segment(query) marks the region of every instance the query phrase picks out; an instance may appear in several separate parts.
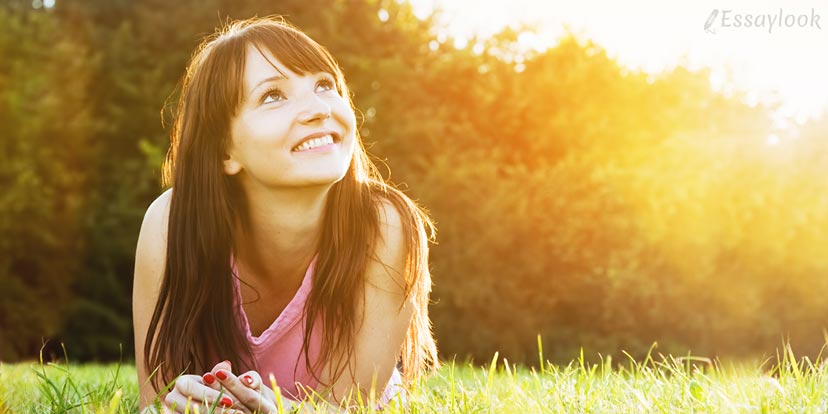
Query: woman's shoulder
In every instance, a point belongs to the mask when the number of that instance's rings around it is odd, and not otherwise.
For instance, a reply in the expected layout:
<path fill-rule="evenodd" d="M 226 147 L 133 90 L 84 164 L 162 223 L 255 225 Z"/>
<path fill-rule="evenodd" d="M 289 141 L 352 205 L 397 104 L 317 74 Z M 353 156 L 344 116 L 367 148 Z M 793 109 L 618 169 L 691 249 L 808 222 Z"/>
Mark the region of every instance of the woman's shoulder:
<path fill-rule="evenodd" d="M 415 243 L 421 238 L 433 241 L 436 229 L 428 212 L 404 193 L 395 188 L 389 188 L 374 197 L 374 206 L 378 215 L 378 222 L 381 236 L 394 232 L 401 233 L 405 239 Z"/>
<path fill-rule="evenodd" d="M 376 200 L 375 205 L 379 214 L 379 219 L 380 227 L 383 233 L 390 231 L 393 231 L 393 229 L 402 227 L 402 214 L 399 207 L 388 197 L 381 197 Z"/>
<path fill-rule="evenodd" d="M 152 269 L 151 274 L 157 274 L 162 265 L 166 255 L 167 233 L 167 229 L 169 217 L 170 201 L 172 189 L 168 189 L 154 200 L 147 209 L 143 219 L 138 239 L 136 250 L 136 266 L 142 265 Z"/>
<path fill-rule="evenodd" d="M 172 192 L 172 188 L 169 188 L 161 194 L 150 204 L 145 213 L 142 228 L 142 233 L 146 226 L 152 227 L 152 230 L 161 230 L 162 226 L 166 230 L 166 225 L 168 221 L 170 208 L 170 204 Z"/>
<path fill-rule="evenodd" d="M 385 198 L 377 201 L 379 232 L 373 251 L 372 262 L 367 269 L 366 280 L 370 285 L 381 286 L 388 290 L 396 290 L 395 287 L 401 287 L 405 285 L 402 266 L 405 262 L 407 250 L 404 214 L 394 202 Z"/>
<path fill-rule="evenodd" d="M 158 219 L 160 217 L 168 216 L 170 203 L 171 198 L 173 189 L 169 188 L 157 197 L 149 206 L 145 215 L 145 219 L 150 218 Z"/>

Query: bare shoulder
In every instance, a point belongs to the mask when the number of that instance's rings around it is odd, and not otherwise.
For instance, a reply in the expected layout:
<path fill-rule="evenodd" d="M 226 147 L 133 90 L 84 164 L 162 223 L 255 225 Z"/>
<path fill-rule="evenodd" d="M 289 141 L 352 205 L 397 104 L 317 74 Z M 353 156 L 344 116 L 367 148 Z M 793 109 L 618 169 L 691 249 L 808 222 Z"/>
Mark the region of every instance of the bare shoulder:
<path fill-rule="evenodd" d="M 381 229 L 383 231 L 388 231 L 395 228 L 402 229 L 403 224 L 402 221 L 402 215 L 397 206 L 393 202 L 383 197 L 378 203 L 379 214 Z"/>
<path fill-rule="evenodd" d="M 167 227 L 169 219 L 170 202 L 172 189 L 168 189 L 154 200 L 148 208 L 144 216 L 139 235 L 136 250 L 135 277 L 143 279 L 148 278 L 153 279 L 152 282 L 157 282 L 163 272 L 167 241 Z"/>
<path fill-rule="evenodd" d="M 165 191 L 152 202 L 145 213 L 144 224 L 161 224 L 158 222 L 162 222 L 166 223 L 169 215 L 169 211 L 172 192 L 172 188 Z"/>
<path fill-rule="evenodd" d="M 379 238 L 375 243 L 374 260 L 369 266 L 367 277 L 369 284 L 386 291 L 401 293 L 405 290 L 405 281 L 404 274 L 407 256 L 403 217 L 397 206 L 388 200 L 383 199 L 378 203 L 379 217 Z"/>
<path fill-rule="evenodd" d="M 170 188 L 157 197 L 148 207 L 142 224 L 141 233 L 144 233 L 145 230 L 155 232 L 161 232 L 166 233 L 166 227 L 169 218 L 170 204 L 172 192 L 172 188 Z"/>

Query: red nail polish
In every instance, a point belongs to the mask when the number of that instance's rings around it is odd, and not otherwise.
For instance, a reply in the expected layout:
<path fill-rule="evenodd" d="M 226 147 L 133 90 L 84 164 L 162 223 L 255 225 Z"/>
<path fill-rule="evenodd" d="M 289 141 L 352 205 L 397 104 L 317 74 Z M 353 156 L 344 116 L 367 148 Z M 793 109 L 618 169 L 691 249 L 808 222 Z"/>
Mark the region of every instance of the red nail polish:
<path fill-rule="evenodd" d="M 221 380 L 223 380 L 227 379 L 227 376 L 223 370 L 218 370 L 215 375 Z"/>
<path fill-rule="evenodd" d="M 253 383 L 253 379 L 250 375 L 246 375 L 241 379 L 248 385 L 252 385 Z"/>
<path fill-rule="evenodd" d="M 211 373 L 205 373 L 202 378 L 207 385 L 211 385 L 215 380 L 215 379 Z"/>
<path fill-rule="evenodd" d="M 220 404 L 224 407 L 226 408 L 232 406 L 233 404 L 232 400 L 230 398 L 226 397 L 222 397 L 220 401 Z"/>

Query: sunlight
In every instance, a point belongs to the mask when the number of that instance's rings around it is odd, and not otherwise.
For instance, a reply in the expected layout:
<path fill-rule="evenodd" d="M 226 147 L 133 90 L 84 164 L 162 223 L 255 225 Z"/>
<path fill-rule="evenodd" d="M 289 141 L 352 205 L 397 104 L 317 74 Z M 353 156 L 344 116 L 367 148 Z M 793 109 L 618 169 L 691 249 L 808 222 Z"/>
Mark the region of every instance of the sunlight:
<path fill-rule="evenodd" d="M 461 39 L 454 40 L 455 47 L 466 47 L 465 39 L 475 34 L 482 37 L 489 36 L 508 26 L 515 27 L 524 24 L 538 28 L 536 33 L 524 33 L 519 40 L 526 50 L 542 50 L 554 44 L 567 30 L 592 39 L 607 50 L 608 54 L 627 66 L 654 74 L 679 64 L 691 68 L 710 67 L 714 73 L 711 83 L 714 87 L 751 91 L 753 103 L 779 104 L 778 113 L 801 123 L 828 110 L 828 94 L 814 91 L 828 91 L 828 60 L 824 53 L 816 53 L 828 44 L 828 8 L 825 3 L 798 0 L 781 3 L 767 0 L 703 0 L 695 2 L 664 2 L 653 0 L 633 0 L 629 2 L 591 1 L 583 2 L 516 0 L 510 2 L 490 0 L 411 0 L 416 14 L 421 16 L 436 8 L 443 10 L 442 34 Z M 751 19 L 751 27 L 746 27 L 746 19 Z"/>

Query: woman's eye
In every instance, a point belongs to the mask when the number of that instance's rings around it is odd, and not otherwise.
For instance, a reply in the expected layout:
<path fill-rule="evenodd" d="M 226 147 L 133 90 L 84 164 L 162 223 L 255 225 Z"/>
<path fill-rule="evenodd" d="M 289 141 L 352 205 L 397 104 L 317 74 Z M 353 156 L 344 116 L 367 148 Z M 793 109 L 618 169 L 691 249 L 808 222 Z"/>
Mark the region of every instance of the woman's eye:
<path fill-rule="evenodd" d="M 335 90 L 336 88 L 335 83 L 329 79 L 322 79 L 316 84 L 319 86 L 323 86 L 328 89 L 331 90 Z"/>
<path fill-rule="evenodd" d="M 280 98 L 285 99 L 284 94 L 278 89 L 272 89 L 267 91 L 263 94 L 262 103 L 264 104 L 278 101 Z"/>

